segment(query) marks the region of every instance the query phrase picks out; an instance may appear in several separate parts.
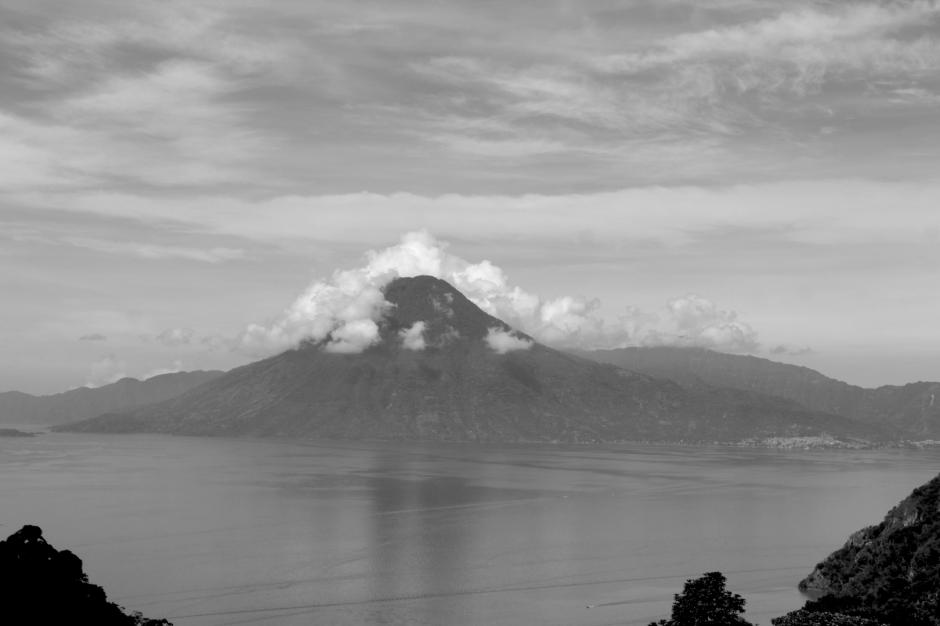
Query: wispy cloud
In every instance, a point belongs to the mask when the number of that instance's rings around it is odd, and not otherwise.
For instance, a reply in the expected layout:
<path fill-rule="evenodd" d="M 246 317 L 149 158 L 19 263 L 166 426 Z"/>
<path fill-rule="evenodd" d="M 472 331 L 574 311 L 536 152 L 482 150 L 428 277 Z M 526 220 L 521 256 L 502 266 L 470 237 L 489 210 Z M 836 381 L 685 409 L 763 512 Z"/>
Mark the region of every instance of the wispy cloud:
<path fill-rule="evenodd" d="M 531 146 L 551 146 L 551 152 L 577 152 L 597 162 L 621 162 L 642 169 L 644 160 L 670 160 L 691 173 L 699 163 L 716 159 L 742 171 L 748 167 L 746 153 L 751 159 L 768 141 L 805 154 L 805 143 L 831 135 L 844 115 L 876 116 L 892 106 L 928 104 L 938 91 L 936 79 L 940 66 L 940 5 L 927 1 L 886 4 L 868 3 L 798 3 L 773 12 L 767 3 L 735 3 L 759 9 L 755 19 L 638 41 L 607 39 L 594 42 L 599 54 L 587 47 L 568 50 L 568 55 L 539 54 L 533 47 L 509 56 L 443 56 L 415 62 L 414 71 L 436 82 L 444 92 L 464 95 L 430 100 L 423 110 L 442 129 L 426 136 L 453 151 L 474 154 L 480 145 L 526 141 Z M 549 150 L 532 149 L 526 156 L 537 156 Z M 676 151 L 676 146 L 684 146 L 685 154 Z M 505 150 L 506 158 L 519 155 Z M 829 136 L 828 143 L 843 139 Z"/>
<path fill-rule="evenodd" d="M 80 130 L 56 123 L 43 123 L 0 110 L 0 154 L 6 166 L 0 169 L 0 190 L 7 191 L 13 190 L 73 186 L 80 186 L 89 182 L 89 170 L 106 158 L 98 153 L 89 154 L 80 148 L 87 137 Z"/>
<path fill-rule="evenodd" d="M 133 257 L 148 260 L 183 260 L 215 264 L 246 258 L 244 249 L 219 246 L 209 246 L 204 248 L 188 246 L 170 245 L 82 236 L 70 236 L 48 231 L 44 232 L 35 229 L 13 227 L 8 232 L 0 233 L 0 238 L 23 243 L 50 246 L 69 246 L 100 253 Z"/>
<path fill-rule="evenodd" d="M 667 246 L 683 245 L 730 229 L 765 229 L 781 241 L 822 244 L 921 241 L 930 230 L 940 230 L 940 214 L 934 209 L 940 201 L 940 183 L 837 179 L 724 186 L 643 187 L 604 192 L 564 194 L 480 195 L 448 194 L 433 197 L 410 193 L 383 194 L 363 193 L 315 196 L 282 196 L 253 202 L 224 196 L 159 200 L 138 195 L 91 193 L 52 198 L 44 194 L 24 194 L 16 196 L 21 205 L 51 208 L 66 212 L 136 220 L 153 225 L 176 224 L 176 228 L 267 242 L 325 239 L 355 244 L 395 239 L 403 229 L 425 228 L 449 237 L 531 239 L 547 242 L 572 241 L 588 233 L 598 242 L 613 241 L 653 242 Z M 157 247 L 153 254 L 201 260 L 237 258 L 239 253 L 225 249 L 213 252 Z M 77 242 L 104 251 L 137 254 L 138 244 L 81 239 Z M 898 206 L 897 198 L 905 198 L 903 206 Z M 885 211 L 886 206 L 894 207 L 895 213 Z"/>
<path fill-rule="evenodd" d="M 108 341 L 121 336 L 134 336 L 150 332 L 151 322 L 148 316 L 141 313 L 107 309 L 86 309 L 70 308 L 56 311 L 54 315 L 42 321 L 41 331 L 55 338 L 80 336 L 82 341 L 102 341 L 97 337 L 105 337 Z"/>
<path fill-rule="evenodd" d="M 831 84 L 843 84 L 853 81 L 871 82 L 884 79 L 895 81 L 911 80 L 940 68 L 940 43 L 937 39 L 936 27 L 940 21 L 940 7 L 934 2 L 916 1 L 887 4 L 861 3 L 797 8 L 756 22 L 678 35 L 667 39 L 651 49 L 603 57 L 596 62 L 599 69 L 624 77 L 660 73 L 660 80 L 674 75 L 682 84 L 699 88 L 698 98 L 715 98 L 727 93 L 793 94 L 802 96 Z M 699 77 L 689 83 L 693 71 Z"/>
<path fill-rule="evenodd" d="M 155 3 L 136 7 L 134 11 L 120 11 L 89 14 L 87 20 L 73 15 L 70 19 L 53 20 L 46 29 L 14 33 L 10 38 L 26 59 L 26 70 L 39 79 L 68 84 L 88 74 L 115 67 L 114 54 L 118 49 L 143 51 L 147 50 L 205 60 L 241 74 L 269 71 L 279 66 L 283 59 L 290 54 L 290 42 L 282 39 L 260 38 L 252 34 L 250 26 L 233 19 L 236 15 L 198 4 Z"/>
<path fill-rule="evenodd" d="M 206 249 L 202 249 L 187 247 L 161 245 L 138 242 L 122 242 L 99 239 L 79 237 L 65 237 L 61 241 L 74 246 L 108 254 L 133 256 L 144 259 L 152 260 L 179 259 L 209 263 L 219 263 L 243 258 L 245 254 L 243 250 L 223 247 L 214 247 Z"/>
<path fill-rule="evenodd" d="M 237 28 L 224 13 L 203 8 L 189 8 L 174 4 L 140 7 L 140 12 L 56 21 L 31 31 L 15 31 L 5 40 L 8 52 L 21 61 L 22 82 L 33 86 L 34 93 L 50 95 L 26 108 L 4 111 L 4 98 L 0 98 L 0 123 L 6 131 L 0 141 L 0 153 L 16 154 L 14 171 L 6 170 L 0 182 L 17 186 L 36 184 L 80 185 L 118 180 L 155 185 L 205 185 L 238 180 L 248 163 L 255 163 L 276 146 L 277 140 L 251 124 L 252 107 L 232 100 L 234 93 L 251 87 L 259 77 L 287 67 L 288 44 L 276 40 L 262 41 Z"/>
<path fill-rule="evenodd" d="M 0 98 L 0 153 L 9 164 L 0 175 L 0 189 L 90 186 L 167 188 L 229 186 L 264 195 L 290 190 L 422 189 L 448 181 L 468 189 L 544 188 L 552 186 L 674 183 L 677 178 L 707 182 L 812 175 L 819 163 L 845 174 L 861 159 L 872 159 L 898 176 L 917 177 L 916 156 L 906 158 L 900 141 L 880 141 L 881 130 L 901 127 L 905 113 L 917 112 L 923 125 L 937 119 L 930 107 L 939 93 L 938 4 L 929 1 L 836 3 L 806 0 L 781 5 L 760 0 L 637 2 L 616 5 L 516 6 L 511 10 L 466 2 L 419 3 L 277 4 L 262 10 L 252 3 L 199 4 L 159 3 L 119 10 L 99 4 L 61 18 L 18 20 L 0 44 L 13 70 Z M 936 157 L 937 150 L 929 134 L 913 133 L 907 142 Z M 880 148 L 885 157 L 856 149 L 858 140 Z"/>
<path fill-rule="evenodd" d="M 103 334 L 99 333 L 93 333 L 89 334 L 86 334 L 79 337 L 79 341 L 90 341 L 92 342 L 107 341 L 107 336 Z"/>
<path fill-rule="evenodd" d="M 703 58 L 747 55 L 760 58 L 768 56 L 773 52 L 785 52 L 793 55 L 805 45 L 819 51 L 819 61 L 830 60 L 837 64 L 847 63 L 859 68 L 871 61 L 863 55 L 853 63 L 847 49 L 837 53 L 840 42 L 879 42 L 895 38 L 900 43 L 917 44 L 930 34 L 930 30 L 940 15 L 940 7 L 931 0 L 916 0 L 907 2 L 879 3 L 875 2 L 798 4 L 774 16 L 737 25 L 683 34 L 668 38 L 661 43 L 659 54 L 613 57 L 629 66 L 635 64 L 641 69 L 651 66 Z"/>

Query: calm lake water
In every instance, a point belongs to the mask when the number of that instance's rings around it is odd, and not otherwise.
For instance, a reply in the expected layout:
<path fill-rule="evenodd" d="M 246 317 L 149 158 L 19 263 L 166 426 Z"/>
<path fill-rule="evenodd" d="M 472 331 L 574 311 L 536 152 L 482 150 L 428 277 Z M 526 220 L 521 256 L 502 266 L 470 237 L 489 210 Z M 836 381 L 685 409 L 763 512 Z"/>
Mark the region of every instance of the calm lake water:
<path fill-rule="evenodd" d="M 46 434 L 32 439 L 0 439 L 0 531 L 5 537 L 26 523 L 40 524 L 52 545 L 76 551 L 91 579 L 123 606 L 185 625 L 235 624 L 529 625 L 598 626 L 608 624 L 643 624 L 668 615 L 672 598 L 686 579 L 714 569 L 726 573 L 730 588 L 746 597 L 749 618 L 762 624 L 802 604 L 795 583 L 854 530 L 879 520 L 890 507 L 940 471 L 940 451 L 861 451 L 787 452 L 753 449 L 617 446 L 597 448 L 293 442 L 172 437 Z"/>

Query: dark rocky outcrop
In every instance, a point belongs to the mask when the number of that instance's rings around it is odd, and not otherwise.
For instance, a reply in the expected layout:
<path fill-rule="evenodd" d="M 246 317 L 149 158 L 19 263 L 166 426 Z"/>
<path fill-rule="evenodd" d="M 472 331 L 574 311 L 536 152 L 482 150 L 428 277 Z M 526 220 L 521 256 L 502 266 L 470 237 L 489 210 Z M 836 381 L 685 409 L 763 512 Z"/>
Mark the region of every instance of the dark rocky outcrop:
<path fill-rule="evenodd" d="M 551 441 L 564 442 L 643 441 L 729 442 L 768 437 L 810 437 L 825 434 L 844 439 L 877 440 L 887 436 L 880 429 L 842 417 L 807 410 L 789 401 L 750 392 L 707 387 L 691 390 L 669 381 L 560 352 L 534 342 L 527 348 L 499 354 L 485 340 L 491 329 L 513 332 L 505 323 L 485 313 L 448 283 L 429 276 L 395 279 L 383 292 L 391 307 L 380 323 L 381 341 L 360 354 L 333 354 L 312 343 L 236 369 L 174 399 L 135 410 L 117 412 L 67 426 L 62 430 L 108 432 L 155 432 L 198 435 L 232 435 L 445 440 L 460 441 Z M 400 334 L 418 322 L 424 322 L 424 350 L 408 350 Z"/>
<path fill-rule="evenodd" d="M 727 387 L 781 397 L 798 403 L 809 409 L 894 427 L 909 439 L 940 439 L 940 382 L 917 382 L 901 386 L 884 386 L 872 389 L 855 386 L 826 376 L 810 368 L 787 364 L 752 356 L 727 354 L 701 348 L 669 347 L 631 347 L 613 350 L 601 350 L 578 353 L 588 358 L 671 380 L 689 389 L 698 389 L 709 386 Z"/>
<path fill-rule="evenodd" d="M 36 396 L 15 391 L 0 393 L 0 423 L 15 424 L 55 424 L 90 418 L 109 412 L 124 410 L 172 398 L 222 375 L 222 371 L 193 371 L 164 374 L 141 380 L 125 378 L 111 384 L 95 388 L 83 387 L 52 395 Z"/>
<path fill-rule="evenodd" d="M 92 624 L 96 626 L 171 626 L 170 621 L 145 618 L 138 613 L 127 615 L 121 607 L 108 600 L 102 587 L 89 583 L 80 558 L 68 550 L 57 550 L 46 542 L 39 527 L 27 525 L 0 543 L 0 613 L 4 624 L 40 625 L 67 624 Z"/>

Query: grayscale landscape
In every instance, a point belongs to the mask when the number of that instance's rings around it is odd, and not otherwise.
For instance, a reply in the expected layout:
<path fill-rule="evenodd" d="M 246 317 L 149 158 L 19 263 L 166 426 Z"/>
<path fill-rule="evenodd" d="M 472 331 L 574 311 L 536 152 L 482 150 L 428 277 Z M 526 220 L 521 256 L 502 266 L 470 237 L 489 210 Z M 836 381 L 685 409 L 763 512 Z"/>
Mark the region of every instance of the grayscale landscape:
<path fill-rule="evenodd" d="M 0 619 L 3 624 L 91 623 L 103 626 L 315 625 L 518 626 L 940 626 L 940 5 L 934 0 L 601 0 L 500 3 L 459 0 L 66 2 L 62 0 L 0 0 Z"/>

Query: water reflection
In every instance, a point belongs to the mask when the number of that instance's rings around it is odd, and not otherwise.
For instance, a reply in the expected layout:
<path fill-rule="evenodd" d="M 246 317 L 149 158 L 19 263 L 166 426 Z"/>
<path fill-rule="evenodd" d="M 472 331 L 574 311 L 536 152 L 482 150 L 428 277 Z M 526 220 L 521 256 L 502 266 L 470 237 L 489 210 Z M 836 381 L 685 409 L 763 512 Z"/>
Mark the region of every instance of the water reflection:
<path fill-rule="evenodd" d="M 461 524 L 461 517 L 453 512 L 479 496 L 466 479 L 453 476 L 421 476 L 415 456 L 385 453 L 378 455 L 368 473 L 368 495 L 371 512 L 370 569 L 374 574 L 370 594 L 376 598 L 416 598 L 422 612 L 431 623 L 450 624 L 450 603 L 445 594 L 461 589 L 467 582 L 462 569 L 453 564 L 466 562 L 466 549 L 474 543 L 473 528 Z"/>
<path fill-rule="evenodd" d="M 857 527 L 877 521 L 885 511 L 940 468 L 940 452 L 786 453 L 750 450 L 622 446 L 610 448 L 309 443 L 159 437 L 52 434 L 20 441 L 0 440 L 0 522 L 8 528 L 36 522 L 55 544 L 78 551 L 92 579 L 129 608 L 174 618 L 178 626 L 250 623 L 288 626 L 386 624 L 471 626 L 477 624 L 594 626 L 613 623 L 644 624 L 665 613 L 683 580 L 717 568 L 728 574 L 729 588 L 747 597 L 750 620 L 763 623 L 800 603 L 794 583 Z"/>

